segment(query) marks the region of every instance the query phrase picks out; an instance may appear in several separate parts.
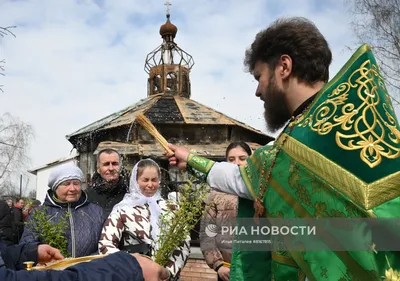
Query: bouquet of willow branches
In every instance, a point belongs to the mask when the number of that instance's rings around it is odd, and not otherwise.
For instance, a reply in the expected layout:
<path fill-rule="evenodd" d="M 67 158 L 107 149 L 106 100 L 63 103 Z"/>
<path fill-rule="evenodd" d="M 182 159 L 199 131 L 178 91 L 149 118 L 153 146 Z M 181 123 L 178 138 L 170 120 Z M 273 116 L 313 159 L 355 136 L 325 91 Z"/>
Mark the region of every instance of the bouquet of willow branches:
<path fill-rule="evenodd" d="M 69 226 L 68 219 L 71 214 L 68 212 L 61 216 L 57 223 L 51 220 L 51 216 L 46 212 L 47 207 L 45 206 L 42 208 L 37 208 L 33 210 L 32 219 L 27 223 L 27 227 L 31 228 L 37 234 L 40 241 L 45 243 L 60 250 L 61 254 L 65 257 L 69 257 L 70 256 L 67 249 L 68 243 L 67 238 L 65 234 Z"/>
<path fill-rule="evenodd" d="M 172 254 L 187 238 L 190 234 L 190 231 L 194 228 L 204 212 L 204 202 L 209 192 L 209 188 L 207 184 L 203 182 L 204 183 L 197 184 L 201 186 L 192 187 L 196 185 L 189 179 L 186 184 L 179 189 L 179 198 L 178 202 L 179 208 L 169 208 L 169 211 L 161 216 L 160 221 L 160 233 L 158 241 L 156 242 L 158 246 L 155 255 L 154 254 L 155 260 L 159 265 L 165 266 L 169 260 Z"/>

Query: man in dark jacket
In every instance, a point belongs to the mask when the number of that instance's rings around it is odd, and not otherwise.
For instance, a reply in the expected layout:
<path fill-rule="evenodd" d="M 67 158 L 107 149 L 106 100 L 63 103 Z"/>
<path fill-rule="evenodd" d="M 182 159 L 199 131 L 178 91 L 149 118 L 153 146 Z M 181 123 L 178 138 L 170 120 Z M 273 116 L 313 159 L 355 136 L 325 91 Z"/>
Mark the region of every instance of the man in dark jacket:
<path fill-rule="evenodd" d="M 10 208 L 6 202 L 2 200 L 0 200 L 0 240 L 2 240 L 6 245 L 10 245 L 15 244 L 15 240 L 13 228 L 13 216 L 12 212 Z"/>
<path fill-rule="evenodd" d="M 18 243 L 21 237 L 24 230 L 23 207 L 24 208 L 25 203 L 24 199 L 20 198 L 17 198 L 13 209 L 14 219 L 14 223 L 16 239 L 15 243 Z"/>
<path fill-rule="evenodd" d="M 88 195 L 89 201 L 100 205 L 103 209 L 105 217 L 108 217 L 113 207 L 122 200 L 129 187 L 129 174 L 122 168 L 120 155 L 116 150 L 110 149 L 104 149 L 99 152 L 97 156 L 97 172 L 93 175 L 91 183 L 86 191 Z"/>
<path fill-rule="evenodd" d="M 19 270 L 24 268 L 23 262 L 30 261 L 45 263 L 50 261 L 64 259 L 58 250 L 47 245 L 29 244 L 23 244 L 0 249 L 0 280 L 5 281 L 25 280 L 34 281 L 68 281 L 72 280 L 89 281 L 95 281 L 99 280 L 104 281 L 156 281 L 165 279 L 168 275 L 167 270 L 150 260 L 139 255 L 133 256 L 122 251 L 87 263 L 83 263 L 73 266 L 61 271 L 51 270 L 36 271 L 34 270 L 29 271 Z"/>

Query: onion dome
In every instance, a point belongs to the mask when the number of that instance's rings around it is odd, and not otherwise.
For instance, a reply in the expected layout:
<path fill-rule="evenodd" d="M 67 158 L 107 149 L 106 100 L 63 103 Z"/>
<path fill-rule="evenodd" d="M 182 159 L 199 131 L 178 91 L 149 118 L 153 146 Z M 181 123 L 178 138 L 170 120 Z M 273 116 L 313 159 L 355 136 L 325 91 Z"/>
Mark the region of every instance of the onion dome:
<path fill-rule="evenodd" d="M 170 16 L 171 15 L 167 14 L 167 19 L 166 23 L 161 26 L 160 29 L 160 35 L 165 39 L 171 36 L 172 38 L 176 38 L 175 37 L 177 33 L 177 29 L 178 30 L 176 26 L 170 22 Z"/>

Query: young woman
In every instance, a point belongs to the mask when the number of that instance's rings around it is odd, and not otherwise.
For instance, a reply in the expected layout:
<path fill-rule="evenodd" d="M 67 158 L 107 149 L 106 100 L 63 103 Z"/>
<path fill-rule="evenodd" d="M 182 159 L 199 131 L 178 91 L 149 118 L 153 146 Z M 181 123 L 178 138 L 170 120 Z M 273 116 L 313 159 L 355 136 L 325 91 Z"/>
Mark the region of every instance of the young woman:
<path fill-rule="evenodd" d="M 159 226 L 160 222 L 160 215 L 168 212 L 168 208 L 177 208 L 177 205 L 172 205 L 161 198 L 159 187 L 160 185 L 160 169 L 156 162 L 150 159 L 139 160 L 133 169 L 130 181 L 129 193 L 126 194 L 123 200 L 114 207 L 108 218 L 105 222 L 99 243 L 99 251 L 103 254 L 113 253 L 122 250 L 145 254 L 150 256 L 154 254 L 158 247 L 157 243 L 160 232 Z M 177 248 L 171 256 L 170 261 L 165 267 L 170 273 L 170 278 L 175 279 L 179 274 L 189 256 L 190 248 L 190 236 L 184 241 L 182 241 L 181 246 Z"/>
<path fill-rule="evenodd" d="M 227 224 L 231 223 L 229 220 L 234 220 L 237 214 L 238 199 L 237 196 L 219 192 L 212 190 L 209 195 L 206 202 L 207 208 L 201 227 L 200 244 L 204 256 L 208 266 L 216 271 L 218 275 L 218 280 L 229 281 L 230 268 L 226 266 L 225 267 L 223 262 L 230 263 L 232 255 L 232 245 L 233 235 L 217 235 L 214 237 L 210 237 L 205 234 L 205 229 L 210 222 L 212 222 L 218 226 L 225 220 L 227 220 Z M 226 161 L 241 166 L 245 166 L 247 158 L 252 154 L 250 147 L 244 142 L 233 142 L 226 148 Z"/>

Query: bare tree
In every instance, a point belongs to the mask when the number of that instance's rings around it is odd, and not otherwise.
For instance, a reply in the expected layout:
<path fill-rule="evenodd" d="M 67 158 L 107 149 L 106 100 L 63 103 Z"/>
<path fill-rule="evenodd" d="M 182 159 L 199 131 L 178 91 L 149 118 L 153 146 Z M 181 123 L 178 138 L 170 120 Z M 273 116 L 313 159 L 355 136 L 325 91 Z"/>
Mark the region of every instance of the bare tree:
<path fill-rule="evenodd" d="M 0 193 L 8 192 L 11 193 L 15 190 L 19 195 L 19 187 L 15 187 L 18 182 L 18 178 L 21 173 L 29 164 L 30 160 L 27 155 L 29 144 L 29 142 L 33 136 L 33 130 L 31 125 L 27 124 L 8 113 L 4 113 L 0 118 Z"/>
<path fill-rule="evenodd" d="M 11 35 L 15 37 L 16 37 L 14 33 L 10 30 L 13 28 L 15 28 L 15 26 L 11 26 L 7 27 L 0 27 L 0 38 L 3 37 L 5 37 L 7 35 Z M 6 75 L 4 73 L 5 69 L 4 65 L 5 63 L 5 59 L 0 59 L 0 75 L 2 76 Z M 2 87 L 3 85 L 0 84 L 0 92 L 3 92 Z"/>
<path fill-rule="evenodd" d="M 374 49 L 374 53 L 379 64 L 382 72 L 386 79 L 386 83 L 395 91 L 393 99 L 399 105 L 398 98 L 400 94 L 400 0 L 345 0 L 350 8 L 350 12 L 353 14 L 352 27 L 358 39 L 359 43 L 367 43 Z"/>
<path fill-rule="evenodd" d="M 0 118 L 0 195 L 17 196 L 21 196 L 28 190 L 29 178 L 24 171 L 30 161 L 29 157 L 27 155 L 29 142 L 33 135 L 33 130 L 31 126 L 8 113 L 4 113 Z M 0 38 L 10 35 L 16 37 L 14 33 L 10 30 L 16 26 L 11 26 L 7 27 L 0 27 Z M 4 76 L 5 67 L 4 69 L 5 60 L 4 59 L 0 59 L 0 76 Z M 25 186 L 19 186 L 19 174 L 25 174 Z M 0 86 L 0 92 L 3 92 L 1 84 Z"/>
<path fill-rule="evenodd" d="M 1 197 L 5 197 L 3 196 L 14 198 L 19 197 L 19 193 L 18 188 L 15 184 L 15 182 L 11 182 L 11 181 L 5 184 L 5 185 L 1 187 L 0 194 Z"/>
<path fill-rule="evenodd" d="M 30 190 L 28 194 L 28 197 L 31 198 L 36 198 L 36 190 Z"/>

